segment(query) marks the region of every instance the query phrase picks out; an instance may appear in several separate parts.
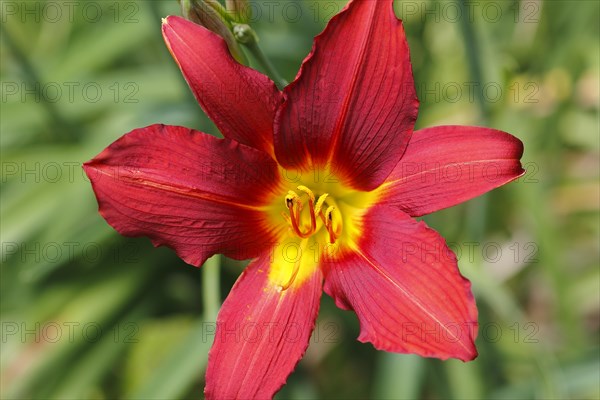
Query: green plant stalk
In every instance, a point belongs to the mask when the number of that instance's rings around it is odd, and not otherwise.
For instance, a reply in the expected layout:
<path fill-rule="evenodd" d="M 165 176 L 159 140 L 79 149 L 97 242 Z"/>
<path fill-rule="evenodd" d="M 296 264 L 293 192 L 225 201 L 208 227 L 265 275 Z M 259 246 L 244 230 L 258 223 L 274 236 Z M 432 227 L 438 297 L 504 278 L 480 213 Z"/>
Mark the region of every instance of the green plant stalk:
<path fill-rule="evenodd" d="M 215 10 L 227 24 L 231 25 L 233 21 L 232 14 L 216 0 L 204 0 L 204 2 Z"/>
<path fill-rule="evenodd" d="M 248 24 L 234 24 L 232 32 L 236 40 L 240 43 L 244 45 L 254 58 L 263 68 L 266 72 L 274 81 L 280 89 L 286 86 L 289 82 L 285 81 L 264 53 L 258 44 L 259 38 L 253 29 Z"/>
<path fill-rule="evenodd" d="M 283 79 L 279 73 L 270 61 L 263 52 L 256 41 L 244 44 L 244 45 L 269 76 L 270 76 L 279 88 L 281 89 L 288 85 L 288 82 L 284 79 Z"/>
<path fill-rule="evenodd" d="M 204 310 L 204 317 L 206 321 L 216 321 L 216 320 L 221 303 L 220 286 L 220 271 L 221 255 L 215 255 L 206 261 L 202 267 L 202 283 Z"/>
<path fill-rule="evenodd" d="M 157 367 L 153 373 L 130 398 L 135 399 L 164 399 L 183 398 L 197 380 L 199 375 L 206 367 L 208 359 L 208 353 L 213 341 L 207 335 L 207 327 L 212 324 L 210 319 L 201 316 L 196 324 L 182 341 L 172 349 L 161 364 Z"/>

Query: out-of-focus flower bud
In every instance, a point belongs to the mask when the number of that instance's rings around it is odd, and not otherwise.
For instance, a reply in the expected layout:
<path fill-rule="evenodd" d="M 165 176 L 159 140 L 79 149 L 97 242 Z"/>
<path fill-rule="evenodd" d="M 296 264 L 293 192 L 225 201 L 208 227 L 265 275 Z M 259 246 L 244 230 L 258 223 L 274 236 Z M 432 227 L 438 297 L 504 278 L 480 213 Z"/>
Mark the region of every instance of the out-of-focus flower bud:
<path fill-rule="evenodd" d="M 248 45 L 254 43 L 258 43 L 258 38 L 256 34 L 249 25 L 245 24 L 234 24 L 233 29 L 233 35 L 236 40 L 241 43 Z"/>
<path fill-rule="evenodd" d="M 233 17 L 217 0 L 180 0 L 182 10 L 182 14 L 185 18 L 202 26 L 222 37 L 226 42 L 230 52 L 237 61 L 241 63 L 246 63 L 246 58 L 232 32 L 233 28 Z"/>

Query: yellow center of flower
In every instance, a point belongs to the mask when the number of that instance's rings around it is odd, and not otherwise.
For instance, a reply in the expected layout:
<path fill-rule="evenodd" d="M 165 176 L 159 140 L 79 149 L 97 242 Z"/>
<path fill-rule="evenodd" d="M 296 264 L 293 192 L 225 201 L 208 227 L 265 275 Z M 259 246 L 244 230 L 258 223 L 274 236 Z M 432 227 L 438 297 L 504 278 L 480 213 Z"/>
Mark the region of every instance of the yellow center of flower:
<path fill-rule="evenodd" d="M 280 290 L 286 290 L 292 286 L 301 284 L 312 275 L 319 266 L 340 257 L 345 251 L 354 247 L 362 233 L 362 216 L 377 198 L 377 194 L 357 191 L 325 170 L 305 172 L 285 171 L 282 174 L 284 178 L 279 190 L 273 196 L 271 204 L 268 208 L 269 223 L 278 238 L 271 259 L 270 279 Z"/>
<path fill-rule="evenodd" d="M 312 191 L 305 186 L 301 185 L 296 188 L 307 195 L 308 210 L 304 207 L 304 203 L 301 198 L 296 192 L 290 190 L 285 197 L 285 204 L 289 211 L 289 215 L 285 213 L 281 214 L 288 223 L 295 234 L 300 238 L 307 238 L 318 232 L 323 225 L 328 232 L 330 244 L 334 244 L 336 240 L 340 235 L 342 230 L 342 218 L 334 217 L 335 205 L 333 205 L 334 201 L 327 193 L 320 195 L 317 200 Z M 308 215 L 304 211 L 308 211 Z"/>

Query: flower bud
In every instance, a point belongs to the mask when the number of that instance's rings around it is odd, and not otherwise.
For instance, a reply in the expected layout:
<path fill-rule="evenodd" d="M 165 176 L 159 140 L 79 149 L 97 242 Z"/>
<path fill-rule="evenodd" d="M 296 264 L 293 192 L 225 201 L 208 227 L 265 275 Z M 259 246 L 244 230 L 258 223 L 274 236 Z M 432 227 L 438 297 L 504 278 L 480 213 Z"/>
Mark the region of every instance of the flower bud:
<path fill-rule="evenodd" d="M 180 0 L 182 10 L 182 14 L 185 18 L 206 28 L 220 36 L 226 41 L 230 52 L 237 61 L 241 63 L 246 63 L 246 58 L 232 32 L 233 27 L 231 17 L 225 9 L 215 0 Z"/>
<path fill-rule="evenodd" d="M 258 37 L 254 31 L 249 25 L 245 24 L 234 24 L 233 29 L 233 35 L 235 39 L 239 42 L 243 44 L 250 44 L 258 42 Z"/>

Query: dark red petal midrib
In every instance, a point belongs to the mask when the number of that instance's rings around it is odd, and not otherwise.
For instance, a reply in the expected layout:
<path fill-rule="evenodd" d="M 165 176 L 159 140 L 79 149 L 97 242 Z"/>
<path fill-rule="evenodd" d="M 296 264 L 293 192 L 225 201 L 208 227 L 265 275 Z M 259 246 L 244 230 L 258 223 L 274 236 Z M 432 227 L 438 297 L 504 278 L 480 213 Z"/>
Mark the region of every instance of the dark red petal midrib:
<path fill-rule="evenodd" d="M 346 118 L 349 108 L 351 102 L 354 97 L 354 90 L 358 81 L 359 75 L 360 75 L 358 71 L 363 68 L 363 62 L 367 47 L 367 44 L 372 40 L 371 35 L 373 29 L 374 21 L 373 16 L 377 7 L 376 5 L 371 8 L 371 13 L 368 19 L 372 22 L 368 26 L 367 33 L 364 37 L 364 39 L 360 46 L 360 52 L 359 52 L 355 63 L 353 69 L 352 79 L 343 101 L 343 104 L 330 141 L 330 149 L 327 162 L 331 161 L 336 149 L 339 138 L 345 124 Z"/>

